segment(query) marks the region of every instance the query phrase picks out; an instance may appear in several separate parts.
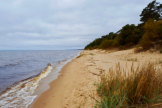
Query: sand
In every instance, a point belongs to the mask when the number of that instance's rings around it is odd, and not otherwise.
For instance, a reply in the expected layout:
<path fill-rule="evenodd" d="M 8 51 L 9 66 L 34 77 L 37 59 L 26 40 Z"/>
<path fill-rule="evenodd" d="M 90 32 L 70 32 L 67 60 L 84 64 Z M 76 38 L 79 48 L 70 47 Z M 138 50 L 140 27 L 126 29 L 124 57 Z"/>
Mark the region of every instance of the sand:
<path fill-rule="evenodd" d="M 95 105 L 95 101 L 100 99 L 99 98 L 96 94 L 96 87 L 95 85 L 99 82 L 100 78 L 99 77 L 102 72 L 108 72 L 109 68 L 113 67 L 118 63 L 119 63 L 124 67 L 127 65 L 128 70 L 132 64 L 137 65 L 141 64 L 147 61 L 155 62 L 157 67 L 157 68 L 161 68 L 162 64 L 162 55 L 158 52 L 150 53 L 152 52 L 144 52 L 136 54 L 134 53 L 133 49 L 129 49 L 131 50 L 115 51 L 111 50 L 111 51 L 100 50 L 96 50 L 86 51 L 81 52 L 81 56 L 73 60 L 69 63 L 63 67 L 60 73 L 62 73 L 57 79 L 50 83 L 50 89 L 49 89 L 43 93 L 41 95 L 36 101 L 34 104 L 33 108 L 78 108 L 76 107 L 85 108 L 91 108 Z"/>

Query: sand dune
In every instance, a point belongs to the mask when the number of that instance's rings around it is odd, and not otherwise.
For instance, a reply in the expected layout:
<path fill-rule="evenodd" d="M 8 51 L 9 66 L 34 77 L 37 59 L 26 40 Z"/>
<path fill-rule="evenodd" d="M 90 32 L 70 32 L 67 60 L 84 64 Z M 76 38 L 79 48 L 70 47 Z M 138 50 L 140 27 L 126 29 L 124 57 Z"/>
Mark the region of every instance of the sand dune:
<path fill-rule="evenodd" d="M 100 80 L 99 77 L 102 72 L 108 72 L 109 68 L 113 67 L 119 62 L 124 67 L 127 65 L 128 70 L 132 64 L 137 65 L 143 63 L 147 61 L 155 62 L 157 67 L 157 68 L 161 68 L 162 64 L 162 54 L 158 53 L 159 52 L 152 53 L 148 52 L 144 52 L 136 54 L 134 53 L 133 48 L 129 50 L 120 51 L 116 51 L 110 50 L 112 51 L 99 50 L 83 51 L 80 56 L 69 63 L 62 68 L 61 72 L 62 74 L 55 80 L 51 83 L 50 84 L 50 89 L 43 93 L 37 100 L 34 104 L 33 108 L 75 108 L 79 107 L 84 108 L 92 108 L 95 104 L 95 99 L 99 99 L 98 98 L 96 94 L 96 88 L 95 84 Z"/>

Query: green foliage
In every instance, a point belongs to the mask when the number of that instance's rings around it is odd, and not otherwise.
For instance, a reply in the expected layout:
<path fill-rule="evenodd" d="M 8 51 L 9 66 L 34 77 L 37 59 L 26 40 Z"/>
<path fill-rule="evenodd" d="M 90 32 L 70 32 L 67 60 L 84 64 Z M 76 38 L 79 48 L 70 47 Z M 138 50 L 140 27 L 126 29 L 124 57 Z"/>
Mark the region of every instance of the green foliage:
<path fill-rule="evenodd" d="M 141 16 L 141 17 L 140 21 L 145 22 L 149 20 L 150 19 L 159 20 L 162 13 L 161 8 L 162 10 L 162 4 L 161 4 L 157 2 L 155 1 L 157 0 L 153 0 L 152 2 L 148 4 L 146 8 L 144 8 L 140 16 Z"/>
<path fill-rule="evenodd" d="M 130 45 L 136 45 L 140 40 L 143 34 L 143 28 L 142 30 L 140 26 L 136 26 L 133 24 L 130 25 L 128 24 L 124 26 L 121 30 L 116 33 L 111 32 L 107 35 L 105 35 L 100 38 L 96 39 L 91 43 L 86 46 L 85 49 L 90 49 L 99 48 L 104 49 L 112 47 L 115 47 L 127 45 L 127 46 Z"/>
<path fill-rule="evenodd" d="M 101 39 L 105 40 L 106 39 L 112 40 L 118 35 L 116 33 L 110 32 L 110 33 L 101 37 Z"/>
<path fill-rule="evenodd" d="M 162 44 L 162 20 L 156 21 L 155 21 L 151 19 L 149 20 L 145 23 L 144 28 L 145 32 L 140 43 L 140 44 L 144 50 L 148 50 L 149 48 L 153 47 L 155 43 L 159 43 Z"/>
<path fill-rule="evenodd" d="M 85 49 L 94 49 L 98 47 L 96 46 L 99 46 L 101 44 L 102 40 L 101 38 L 98 38 L 96 39 L 85 47 Z"/>
<path fill-rule="evenodd" d="M 110 40 L 116 39 L 114 38 L 118 35 L 116 33 L 110 32 L 108 36 L 107 35 L 107 39 L 112 39 Z"/>
<path fill-rule="evenodd" d="M 95 49 L 95 48 L 102 48 L 103 45 L 103 48 L 105 49 L 105 48 L 108 48 L 105 46 L 106 45 L 106 42 L 105 41 L 107 41 L 107 40 L 112 40 L 115 39 L 116 36 L 118 35 L 116 33 L 110 32 L 108 35 L 105 35 L 100 38 L 95 39 L 94 41 L 87 45 L 85 48 L 85 49 Z M 109 44 L 110 42 L 108 42 Z M 102 44 L 102 45 L 101 45 Z"/>
<path fill-rule="evenodd" d="M 101 43 L 100 48 L 104 49 L 108 48 L 113 44 L 113 40 L 107 40 L 109 39 L 105 40 Z"/>
<path fill-rule="evenodd" d="M 111 32 L 109 34 L 101 36 L 101 38 L 98 38 L 93 41 L 86 46 L 85 49 L 94 49 L 98 48 L 105 49 L 109 48 L 118 47 L 119 50 L 127 49 L 138 44 L 143 47 L 141 48 L 139 48 L 135 51 L 138 52 L 144 50 L 146 50 L 154 46 L 155 43 L 159 43 L 161 44 L 160 48 L 162 45 L 162 20 L 160 20 L 162 15 L 162 4 L 159 3 L 154 0 L 152 2 L 148 4 L 146 8 L 144 9 L 143 10 L 140 16 L 141 16 L 141 20 L 143 23 L 137 25 L 137 26 L 134 24 L 128 24 L 122 27 L 122 29 L 121 29 L 115 33 Z M 152 19 L 152 20 L 150 19 L 151 17 Z"/>
<path fill-rule="evenodd" d="M 133 24 L 129 25 L 129 24 L 125 25 L 121 30 L 121 31 L 119 35 L 119 40 L 118 41 L 120 45 L 125 45 L 129 43 L 132 43 L 137 44 L 139 41 L 141 37 L 140 32 L 141 32 L 140 29 L 139 29 Z"/>

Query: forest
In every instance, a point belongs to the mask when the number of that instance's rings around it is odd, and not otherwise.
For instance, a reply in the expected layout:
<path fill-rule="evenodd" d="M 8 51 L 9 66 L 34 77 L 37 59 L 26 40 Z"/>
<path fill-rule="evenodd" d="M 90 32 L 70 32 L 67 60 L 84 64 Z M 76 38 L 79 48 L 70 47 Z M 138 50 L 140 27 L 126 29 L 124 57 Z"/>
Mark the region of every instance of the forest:
<path fill-rule="evenodd" d="M 161 48 L 162 46 L 162 4 L 161 4 L 155 0 L 154 0 L 148 4 L 142 11 L 140 15 L 140 21 L 141 23 L 137 25 L 133 24 L 127 24 L 124 26 L 118 31 L 116 33 L 112 32 L 111 32 L 106 35 L 101 36 L 101 37 L 96 39 L 92 42 L 88 44 L 85 48 L 86 49 L 92 50 L 93 49 L 104 49 L 117 48 L 120 50 L 128 49 L 129 48 L 136 47 L 137 51 L 136 49 L 137 52 L 144 51 L 148 50 L 148 49 L 156 47 L 157 48 Z"/>

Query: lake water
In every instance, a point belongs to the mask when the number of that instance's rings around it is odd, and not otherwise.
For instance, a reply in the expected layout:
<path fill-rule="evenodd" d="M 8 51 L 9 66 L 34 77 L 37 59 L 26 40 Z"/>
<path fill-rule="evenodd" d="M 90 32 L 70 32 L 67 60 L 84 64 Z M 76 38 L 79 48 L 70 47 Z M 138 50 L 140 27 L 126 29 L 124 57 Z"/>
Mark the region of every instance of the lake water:
<path fill-rule="evenodd" d="M 39 86 L 39 82 L 44 78 L 48 76 L 52 69 L 60 65 L 61 63 L 69 61 L 73 59 L 80 54 L 80 50 L 64 50 L 56 51 L 58 50 L 53 50 L 51 51 L 0 51 L 0 107 L 3 108 L 10 108 L 8 107 L 16 108 L 18 107 L 23 108 L 27 107 L 32 101 L 37 96 L 32 96 L 32 93 L 33 95 L 35 89 Z M 52 63 L 52 66 L 51 66 L 47 64 Z"/>

